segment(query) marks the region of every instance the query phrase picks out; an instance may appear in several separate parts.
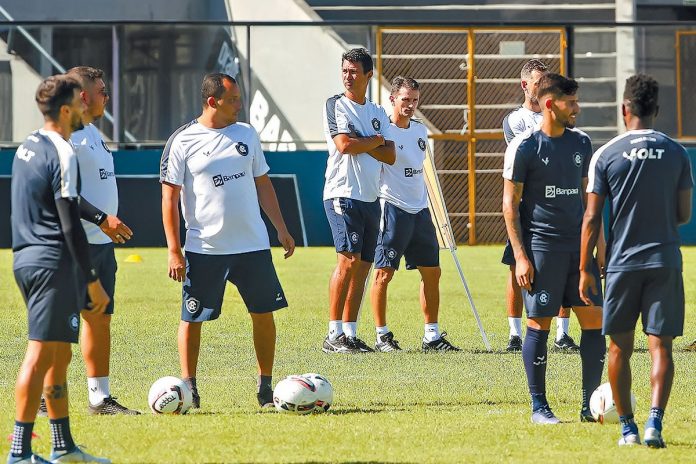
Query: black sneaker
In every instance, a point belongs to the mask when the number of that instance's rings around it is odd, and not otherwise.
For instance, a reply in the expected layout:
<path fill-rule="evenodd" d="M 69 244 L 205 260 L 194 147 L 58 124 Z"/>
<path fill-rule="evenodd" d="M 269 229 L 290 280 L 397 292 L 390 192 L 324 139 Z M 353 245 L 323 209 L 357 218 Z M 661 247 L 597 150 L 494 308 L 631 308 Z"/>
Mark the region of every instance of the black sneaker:
<path fill-rule="evenodd" d="M 96 405 L 88 405 L 88 413 L 91 415 L 116 415 L 120 414 L 125 415 L 140 415 L 140 411 L 129 409 L 117 402 L 115 397 L 109 396 Z"/>
<path fill-rule="evenodd" d="M 583 422 L 592 423 L 597 422 L 597 421 L 592 414 L 589 408 L 585 407 L 581 409 L 580 414 L 580 421 Z"/>
<path fill-rule="evenodd" d="M 386 352 L 397 351 L 402 350 L 396 340 L 394 340 L 394 335 L 391 331 L 383 335 L 378 335 L 377 340 L 375 347 L 375 351 L 382 352 Z"/>
<path fill-rule="evenodd" d="M 196 378 L 194 377 L 188 377 L 182 379 L 184 382 L 190 389 L 192 393 L 192 402 L 191 409 L 200 409 L 200 397 L 197 389 Z"/>
<path fill-rule="evenodd" d="M 563 336 L 559 339 L 554 342 L 554 347 L 559 350 L 566 351 L 578 351 L 581 349 L 568 334 L 563 334 Z"/>
<path fill-rule="evenodd" d="M 38 409 L 37 412 L 37 416 L 42 417 L 47 417 L 48 413 L 45 398 L 42 396 L 40 400 L 40 404 Z"/>
<path fill-rule="evenodd" d="M 358 349 L 348 344 L 348 340 L 345 334 L 341 334 L 334 340 L 330 340 L 328 336 L 325 339 L 323 343 L 322 351 L 326 353 L 356 353 L 360 352 Z"/>
<path fill-rule="evenodd" d="M 374 350 L 368 346 L 365 342 L 360 339 L 356 337 L 346 337 L 346 344 L 354 350 L 353 353 L 359 353 L 374 352 Z"/>
<path fill-rule="evenodd" d="M 461 349 L 453 345 L 448 341 L 444 338 L 447 334 L 446 332 L 442 332 L 441 337 L 438 339 L 431 342 L 422 341 L 422 349 L 424 352 L 433 351 L 461 351 Z"/>
<path fill-rule="evenodd" d="M 263 408 L 267 408 L 274 407 L 273 396 L 273 390 L 270 386 L 266 385 L 260 389 L 257 393 L 257 398 L 259 405 Z"/>
<path fill-rule="evenodd" d="M 514 336 L 510 336 L 507 347 L 506 346 L 506 351 L 511 352 L 517 352 L 522 351 L 522 340 L 520 336 L 512 335 Z"/>

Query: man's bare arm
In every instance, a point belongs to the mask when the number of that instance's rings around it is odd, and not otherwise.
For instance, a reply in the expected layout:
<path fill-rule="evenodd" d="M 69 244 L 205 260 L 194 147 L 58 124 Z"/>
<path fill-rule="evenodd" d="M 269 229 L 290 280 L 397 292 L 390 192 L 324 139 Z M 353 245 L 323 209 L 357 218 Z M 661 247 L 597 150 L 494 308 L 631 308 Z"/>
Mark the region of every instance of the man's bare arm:
<path fill-rule="evenodd" d="M 181 186 L 176 185 L 165 182 L 162 182 L 162 213 L 163 225 L 168 248 L 168 276 L 174 280 L 181 282 L 185 276 L 185 262 L 181 247 L 179 209 L 179 199 Z"/>
<path fill-rule="evenodd" d="M 531 290 L 531 285 L 534 280 L 534 270 L 524 248 L 521 223 L 519 216 L 519 207 L 521 200 L 524 187 L 523 183 L 515 182 L 505 179 L 504 181 L 503 204 L 502 208 L 509 240 L 516 260 L 516 277 L 519 285 L 527 290 Z"/>
<path fill-rule="evenodd" d="M 592 271 L 593 252 L 597 244 L 599 236 L 604 234 L 601 230 L 602 222 L 602 213 L 605 197 L 602 195 L 591 193 L 587 195 L 587 206 L 584 214 L 581 232 L 580 271 L 580 282 L 579 286 L 580 296 L 583 301 L 590 306 L 594 305 L 590 298 L 589 289 L 594 294 L 598 294 L 598 289 Z"/>
<path fill-rule="evenodd" d="M 393 141 L 389 140 L 385 140 L 385 144 L 381 146 L 367 152 L 369 154 L 374 158 L 379 161 L 389 165 L 393 165 L 396 160 L 396 156 L 395 145 Z"/>

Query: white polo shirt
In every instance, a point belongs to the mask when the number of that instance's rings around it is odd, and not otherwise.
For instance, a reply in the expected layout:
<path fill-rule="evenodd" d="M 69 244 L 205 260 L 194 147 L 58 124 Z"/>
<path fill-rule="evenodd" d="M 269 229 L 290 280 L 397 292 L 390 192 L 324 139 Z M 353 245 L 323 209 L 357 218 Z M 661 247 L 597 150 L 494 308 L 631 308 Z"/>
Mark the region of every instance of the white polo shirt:
<path fill-rule="evenodd" d="M 333 139 L 336 135 L 354 133 L 361 137 L 368 137 L 380 134 L 390 123 L 387 115 L 382 107 L 368 100 L 362 105 L 354 102 L 343 95 L 337 95 L 328 99 L 323 111 L 324 131 L 329 155 L 328 157 L 323 196 L 324 200 L 335 198 L 349 198 L 367 202 L 374 202 L 379 196 L 379 182 L 382 163 L 366 153 L 354 155 L 342 154 L 337 149 Z"/>
<path fill-rule="evenodd" d="M 194 121 L 181 128 L 171 136 L 162 155 L 160 181 L 182 186 L 181 205 L 187 229 L 185 251 L 215 255 L 251 252 L 270 248 L 268 233 L 262 218 L 254 179 L 269 172 L 257 133 L 249 124 L 236 123 L 221 129 L 210 129 Z"/>
<path fill-rule="evenodd" d="M 113 156 L 103 140 L 99 131 L 93 124 L 89 124 L 82 129 L 72 133 L 71 140 L 78 160 L 81 184 L 80 195 L 93 205 L 108 214 L 116 215 L 118 211 L 118 192 L 115 174 Z M 82 224 L 90 244 L 104 244 L 111 243 L 111 239 L 96 225 L 82 219 Z"/>
<path fill-rule="evenodd" d="M 380 197 L 388 202 L 409 213 L 414 214 L 428 206 L 427 190 L 423 170 L 426 153 L 427 139 L 427 129 L 422 123 L 411 120 L 408 128 L 401 128 L 390 122 L 384 137 L 395 142 L 396 150 L 396 162 L 392 165 L 383 164 L 380 186 Z"/>

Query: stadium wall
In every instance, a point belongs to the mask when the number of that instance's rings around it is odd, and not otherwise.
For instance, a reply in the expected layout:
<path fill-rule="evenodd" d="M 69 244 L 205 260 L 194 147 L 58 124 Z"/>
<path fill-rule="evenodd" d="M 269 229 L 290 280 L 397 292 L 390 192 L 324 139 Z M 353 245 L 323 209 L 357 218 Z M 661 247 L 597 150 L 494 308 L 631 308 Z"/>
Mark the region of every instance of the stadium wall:
<path fill-rule="evenodd" d="M 322 151 L 299 151 L 291 153 L 281 152 L 265 152 L 270 169 L 269 173 L 278 193 L 279 200 L 291 232 L 299 245 L 322 246 L 332 245 L 331 234 L 323 211 L 322 195 L 327 153 Z M 128 246 L 166 246 L 161 219 L 160 189 L 158 179 L 161 150 L 114 151 L 115 168 L 119 182 L 120 217 L 133 228 L 135 234 Z M 10 187 L 11 167 L 14 150 L 0 150 L 0 248 L 11 247 L 10 210 Z M 696 218 L 679 229 L 684 245 L 696 245 Z M 696 178 L 696 148 L 689 148 L 694 176 Z M 277 245 L 276 235 L 266 219 L 272 243 Z"/>

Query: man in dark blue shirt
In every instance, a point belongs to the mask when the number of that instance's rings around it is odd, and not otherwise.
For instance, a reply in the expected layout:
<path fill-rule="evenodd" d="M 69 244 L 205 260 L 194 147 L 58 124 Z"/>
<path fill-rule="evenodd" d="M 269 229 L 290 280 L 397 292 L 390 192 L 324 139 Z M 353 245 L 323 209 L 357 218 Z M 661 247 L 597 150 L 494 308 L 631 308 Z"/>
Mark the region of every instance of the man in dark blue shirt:
<path fill-rule="evenodd" d="M 584 208 L 584 189 L 592 150 L 589 136 L 574 128 L 579 108 L 576 95 L 578 84 L 573 80 L 551 72 L 540 78 L 538 96 L 543 113 L 543 120 L 539 129 L 532 128 L 513 140 L 505 154 L 503 209 L 509 238 L 516 262 L 516 278 L 521 288 L 527 313 L 527 330 L 522 350 L 523 359 L 532 400 L 532 423 L 555 424 L 560 422 L 553 413 L 546 398 L 546 384 L 547 342 L 552 318 L 557 315 L 559 307 L 572 307 L 578 318 L 582 331 L 580 347 L 582 366 L 582 396 L 581 421 L 593 421 L 588 405 L 589 396 L 600 383 L 606 346 L 601 331 L 601 295 L 596 295 L 591 303 L 585 304 L 578 293 L 579 271 L 580 232 Z M 595 267 L 596 274 L 599 279 L 599 270 Z"/>
<path fill-rule="evenodd" d="M 87 240 L 80 221 L 80 209 L 78 203 L 78 173 L 77 160 L 69 140 L 71 133 L 82 125 L 81 119 L 84 108 L 80 96 L 81 85 L 72 78 L 62 75 L 49 77 L 40 84 L 35 98 L 45 120 L 43 128 L 31 134 L 19 148 L 13 161 L 11 190 L 13 267 L 15 278 L 28 308 L 29 342 L 15 388 L 16 418 L 11 448 L 7 463 L 49 462 L 32 453 L 31 436 L 42 391 L 46 401 L 50 423 L 52 442 L 51 462 L 86 462 L 109 463 L 108 459 L 91 456 L 75 445 L 71 435 L 68 415 L 67 370 L 71 357 L 71 343 L 77 343 L 84 291 L 77 283 L 75 262 L 84 274 L 93 311 L 103 313 L 109 300 L 91 263 Z"/>
<path fill-rule="evenodd" d="M 651 373 L 652 407 L 645 427 L 644 442 L 651 447 L 665 447 L 662 437 L 662 420 L 674 377 L 672 354 L 673 337 L 683 335 L 684 313 L 684 295 L 680 241 L 677 226 L 690 220 L 693 183 L 689 158 L 683 147 L 665 135 L 652 129 L 658 109 L 658 83 L 651 77 L 640 73 L 627 79 L 621 111 L 628 131 L 601 147 L 591 158 L 588 188 L 588 205 L 583 222 L 582 233 L 580 292 L 584 300 L 589 301 L 598 291 L 597 282 L 590 272 L 591 252 L 600 231 L 600 220 L 605 199 L 609 200 L 610 216 L 603 330 L 610 338 L 608 373 L 622 429 L 621 445 L 641 444 L 630 401 L 631 381 L 630 358 L 633 351 L 635 328 L 639 315 L 648 340 L 653 366 Z"/>

